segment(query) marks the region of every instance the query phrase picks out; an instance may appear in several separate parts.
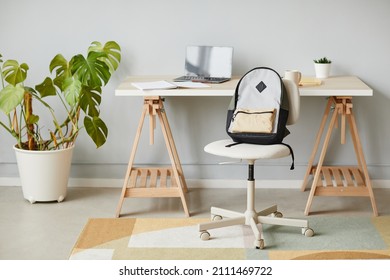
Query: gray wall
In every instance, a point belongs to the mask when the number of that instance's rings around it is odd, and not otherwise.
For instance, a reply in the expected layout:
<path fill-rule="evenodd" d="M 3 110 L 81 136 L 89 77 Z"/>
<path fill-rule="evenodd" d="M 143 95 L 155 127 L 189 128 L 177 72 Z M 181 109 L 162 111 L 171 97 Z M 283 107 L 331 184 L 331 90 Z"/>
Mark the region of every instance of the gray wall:
<path fill-rule="evenodd" d="M 0 0 L 0 53 L 7 58 L 15 58 L 30 65 L 29 81 L 33 84 L 40 82 L 48 73 L 48 64 L 54 55 L 61 53 L 68 57 L 76 53 L 84 52 L 92 41 L 116 40 L 122 47 L 123 60 L 119 70 L 105 89 L 103 101 L 102 115 L 109 128 L 109 138 L 105 146 L 97 150 L 85 134 L 79 137 L 73 161 L 72 178 L 123 178 L 141 110 L 142 98 L 114 97 L 114 90 L 127 75 L 169 74 L 178 75 L 182 73 L 185 46 L 190 44 L 209 45 L 225 45 L 234 47 L 234 75 L 241 75 L 254 66 L 271 66 L 282 74 L 287 69 L 300 69 L 305 75 L 314 75 L 313 59 L 325 56 L 333 60 L 332 75 L 356 75 L 374 89 L 374 96 L 355 98 L 354 108 L 369 170 L 373 179 L 389 179 L 390 151 L 387 144 L 390 137 L 389 121 L 390 89 L 390 1 L 386 0 L 284 0 L 114 0 L 110 1 L 96 0 L 91 1 L 79 0 L 56 1 L 50 0 Z M 229 102 L 229 97 L 181 97 L 166 99 L 167 112 L 184 169 L 186 177 L 190 179 L 200 179 L 243 178 L 242 165 L 218 166 L 219 158 L 203 153 L 203 146 L 213 140 L 226 137 L 224 129 L 226 108 Z M 266 179 L 302 179 L 326 100 L 321 97 L 303 97 L 300 123 L 291 128 L 292 134 L 287 139 L 294 149 L 296 156 L 296 169 L 293 173 L 288 170 L 290 158 L 258 163 L 263 169 L 258 168 L 259 175 Z M 161 132 L 156 131 L 156 144 L 149 147 L 147 129 L 145 129 L 136 160 L 136 164 L 169 164 L 169 159 L 165 152 Z M 0 129 L 0 177 L 18 177 L 12 145 L 14 140 Z M 350 138 L 346 146 L 339 146 L 339 136 L 336 132 L 326 161 L 335 164 L 355 164 L 355 158 Z"/>

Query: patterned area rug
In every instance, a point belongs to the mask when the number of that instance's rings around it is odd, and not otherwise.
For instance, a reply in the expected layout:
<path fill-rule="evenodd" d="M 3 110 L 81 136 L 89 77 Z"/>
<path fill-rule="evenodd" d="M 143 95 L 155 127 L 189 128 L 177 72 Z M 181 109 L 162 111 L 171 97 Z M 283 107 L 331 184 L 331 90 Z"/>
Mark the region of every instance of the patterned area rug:
<path fill-rule="evenodd" d="M 144 218 L 120 218 L 116 219 L 104 218 L 90 219 L 84 228 L 71 253 L 70 259 L 84 259 L 89 260 L 104 259 L 127 260 L 221 260 L 263 259 L 278 260 L 301 259 L 390 259 L 390 216 L 377 217 L 309 217 L 310 227 L 314 229 L 315 235 L 309 238 L 302 235 L 299 228 L 279 226 L 263 226 L 265 249 L 259 250 L 254 248 L 252 231 L 246 226 L 233 226 L 222 229 L 210 230 L 211 238 L 207 241 L 200 240 L 197 225 L 209 219 L 187 218 L 178 219 L 174 218 L 160 219 Z"/>

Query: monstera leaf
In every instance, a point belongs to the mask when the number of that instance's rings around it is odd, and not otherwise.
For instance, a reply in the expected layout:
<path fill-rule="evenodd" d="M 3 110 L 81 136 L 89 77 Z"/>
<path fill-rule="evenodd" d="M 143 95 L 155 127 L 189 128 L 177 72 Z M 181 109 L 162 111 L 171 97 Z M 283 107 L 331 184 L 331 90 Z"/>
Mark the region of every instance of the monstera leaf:
<path fill-rule="evenodd" d="M 27 76 L 27 72 L 29 68 L 27 64 L 23 63 L 19 65 L 19 63 L 15 60 L 8 60 L 4 62 L 3 67 L 3 71 L 4 79 L 10 84 L 14 86 L 15 86 L 20 83 L 21 83 L 25 80 Z"/>
<path fill-rule="evenodd" d="M 87 86 L 83 86 L 81 91 L 80 104 L 81 109 L 85 112 L 85 114 L 91 117 L 98 117 L 100 113 L 99 106 L 101 102 L 101 89 L 100 87 L 92 88 Z"/>
<path fill-rule="evenodd" d="M 51 73 L 54 69 L 56 73 L 56 77 L 54 79 L 54 84 L 62 90 L 63 90 L 63 84 L 64 80 L 65 80 L 71 76 L 71 72 L 70 70 L 68 61 L 60 54 L 57 54 L 52 60 L 49 67 Z"/>
<path fill-rule="evenodd" d="M 72 75 L 74 75 L 80 80 L 83 85 L 87 85 L 93 87 L 105 85 L 109 80 L 111 76 L 110 69 L 104 61 L 100 60 L 102 57 L 106 57 L 106 54 L 103 52 L 89 52 L 86 58 L 80 54 L 73 57 L 70 62 Z"/>
<path fill-rule="evenodd" d="M 65 99 L 70 106 L 75 106 L 77 103 L 80 97 L 82 86 L 81 82 L 77 79 L 75 79 L 72 77 L 66 79 L 63 83 L 63 93 L 65 97 Z"/>
<path fill-rule="evenodd" d="M 92 117 L 86 116 L 84 119 L 84 125 L 87 132 L 90 137 L 94 142 L 97 148 L 98 148 L 103 145 L 106 141 L 108 134 L 108 129 L 105 123 L 98 117 Z"/>
<path fill-rule="evenodd" d="M 51 78 L 47 77 L 42 83 L 35 86 L 35 89 L 40 93 L 41 97 L 51 96 L 56 95 L 56 91 L 54 86 L 53 81 Z"/>
<path fill-rule="evenodd" d="M 0 92 L 0 108 L 4 113 L 8 115 L 11 111 L 15 109 L 18 105 L 22 103 L 25 91 L 23 87 L 19 83 L 15 86 L 11 84 L 10 84 L 3 88 Z"/>
<path fill-rule="evenodd" d="M 113 73 L 117 68 L 121 59 L 121 56 L 120 51 L 121 51 L 120 47 L 116 42 L 112 41 L 107 42 L 104 46 L 99 42 L 95 41 L 94 40 L 88 50 L 90 52 L 102 52 L 106 54 L 105 58 L 104 56 L 99 59 L 103 61 L 110 67 L 110 72 Z"/>

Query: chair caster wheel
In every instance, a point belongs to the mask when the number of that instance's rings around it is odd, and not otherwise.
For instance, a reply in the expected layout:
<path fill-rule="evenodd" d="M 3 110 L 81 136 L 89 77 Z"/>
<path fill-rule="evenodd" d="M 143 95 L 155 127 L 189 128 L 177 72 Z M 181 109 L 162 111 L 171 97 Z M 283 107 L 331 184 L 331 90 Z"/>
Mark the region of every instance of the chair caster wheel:
<path fill-rule="evenodd" d="M 255 243 L 256 250 L 257 249 L 264 249 L 265 245 L 264 247 L 264 239 L 259 239 L 261 240 L 255 240 L 254 244 Z"/>
<path fill-rule="evenodd" d="M 210 236 L 209 232 L 207 231 L 201 231 L 200 234 L 200 239 L 204 241 L 209 240 Z"/>
<path fill-rule="evenodd" d="M 274 217 L 278 218 L 282 218 L 283 216 L 283 214 L 281 212 L 277 211 L 276 210 L 273 214 Z"/>
<path fill-rule="evenodd" d="M 222 220 L 222 216 L 218 215 L 213 215 L 211 220 L 214 221 Z"/>
<path fill-rule="evenodd" d="M 314 230 L 310 228 L 302 228 L 302 234 L 306 236 L 306 237 L 310 237 L 314 236 Z"/>

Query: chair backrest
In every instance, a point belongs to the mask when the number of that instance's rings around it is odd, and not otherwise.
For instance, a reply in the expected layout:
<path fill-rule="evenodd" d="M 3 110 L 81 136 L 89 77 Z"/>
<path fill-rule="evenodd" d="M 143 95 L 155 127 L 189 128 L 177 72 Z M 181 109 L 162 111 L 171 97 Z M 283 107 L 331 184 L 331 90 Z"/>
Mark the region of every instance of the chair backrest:
<path fill-rule="evenodd" d="M 289 113 L 287 121 L 287 125 L 292 125 L 296 123 L 299 118 L 300 108 L 300 98 L 299 89 L 297 85 L 293 81 L 285 79 L 283 79 L 283 82 L 285 86 L 289 99 Z"/>

